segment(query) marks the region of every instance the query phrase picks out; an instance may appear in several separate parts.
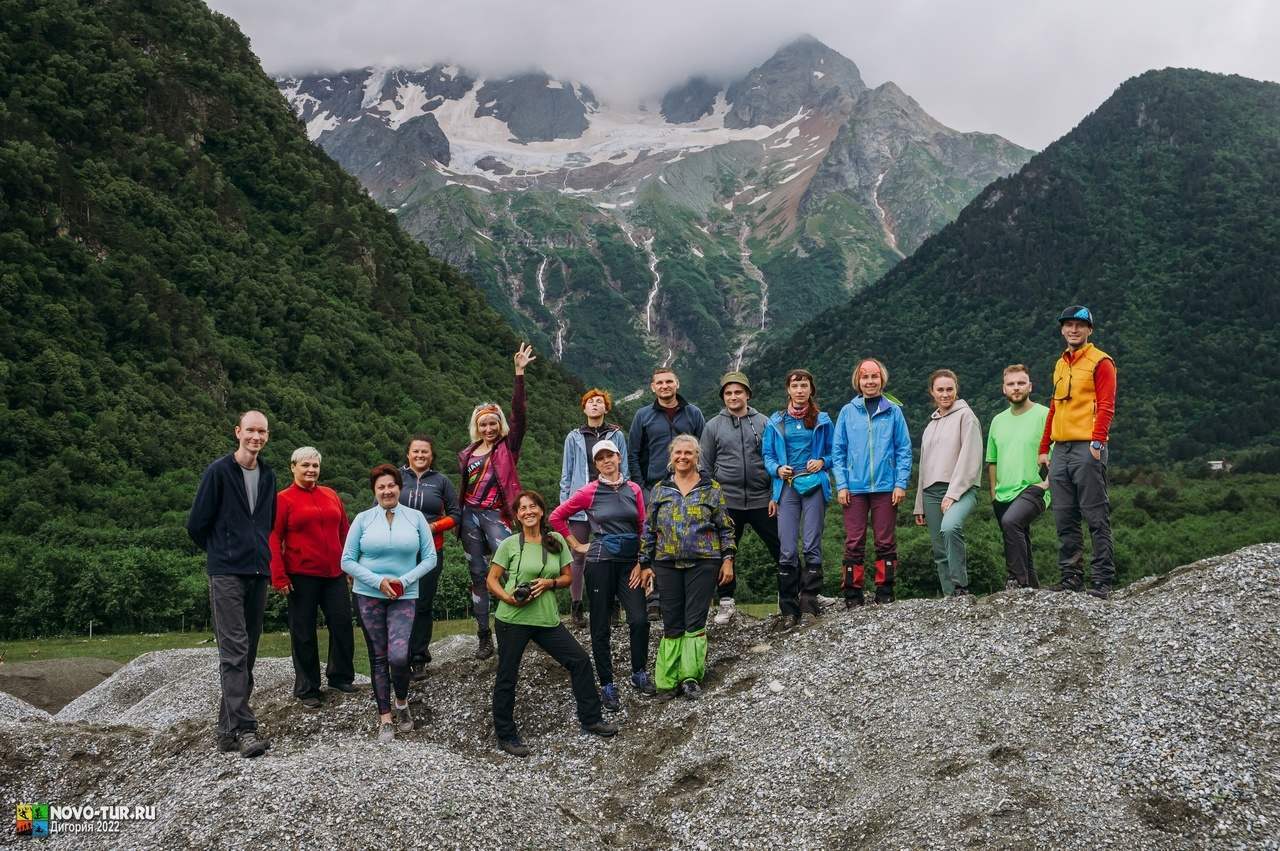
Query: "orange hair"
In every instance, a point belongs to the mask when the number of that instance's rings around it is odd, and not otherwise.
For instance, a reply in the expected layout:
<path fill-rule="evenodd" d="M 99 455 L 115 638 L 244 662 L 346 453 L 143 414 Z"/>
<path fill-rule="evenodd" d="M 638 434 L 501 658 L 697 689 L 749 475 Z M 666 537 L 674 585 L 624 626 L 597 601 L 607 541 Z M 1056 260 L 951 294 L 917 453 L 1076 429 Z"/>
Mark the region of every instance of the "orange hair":
<path fill-rule="evenodd" d="M 610 412 L 613 406 L 611 394 L 606 390 L 596 387 L 592 387 L 583 394 L 580 400 L 580 408 L 584 408 L 587 401 L 592 398 L 597 396 L 603 398 L 606 406 L 606 413 Z"/>

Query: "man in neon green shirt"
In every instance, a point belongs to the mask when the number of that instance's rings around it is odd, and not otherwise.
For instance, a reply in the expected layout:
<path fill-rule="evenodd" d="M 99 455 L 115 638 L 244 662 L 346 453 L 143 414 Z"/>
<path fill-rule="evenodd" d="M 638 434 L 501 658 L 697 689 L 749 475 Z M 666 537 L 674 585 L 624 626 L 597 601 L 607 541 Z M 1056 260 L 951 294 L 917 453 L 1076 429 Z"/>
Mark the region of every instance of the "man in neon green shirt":
<path fill-rule="evenodd" d="M 1021 363 L 1005 367 L 1002 388 L 1010 407 L 992 419 L 988 432 L 986 458 L 993 510 L 1002 530 L 1007 570 L 1007 587 L 1039 587 L 1031 550 L 1030 526 L 1049 504 L 1044 472 L 1039 469 L 1037 454 L 1049 408 L 1029 400 L 1032 385 L 1028 370 Z"/>

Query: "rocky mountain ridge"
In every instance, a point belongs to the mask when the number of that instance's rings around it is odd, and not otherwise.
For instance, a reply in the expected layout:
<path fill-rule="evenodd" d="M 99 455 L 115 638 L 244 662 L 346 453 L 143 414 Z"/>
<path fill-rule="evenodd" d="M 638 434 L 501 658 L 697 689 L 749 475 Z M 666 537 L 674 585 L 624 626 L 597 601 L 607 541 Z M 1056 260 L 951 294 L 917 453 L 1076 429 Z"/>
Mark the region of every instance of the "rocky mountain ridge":
<path fill-rule="evenodd" d="M 587 85 L 534 72 L 497 81 L 444 63 L 421 69 L 371 68 L 277 82 L 313 138 L 440 257 L 466 270 L 505 316 L 584 379 L 625 391 L 643 385 L 654 362 L 675 362 L 704 386 L 726 367 L 739 364 L 765 331 L 784 329 L 868 284 L 950 219 L 986 183 L 1019 167 L 1032 153 L 993 135 L 956 132 L 935 121 L 891 82 L 868 89 L 854 62 L 809 36 L 784 46 L 770 59 L 734 82 L 695 77 L 645 104 L 603 102 Z"/>

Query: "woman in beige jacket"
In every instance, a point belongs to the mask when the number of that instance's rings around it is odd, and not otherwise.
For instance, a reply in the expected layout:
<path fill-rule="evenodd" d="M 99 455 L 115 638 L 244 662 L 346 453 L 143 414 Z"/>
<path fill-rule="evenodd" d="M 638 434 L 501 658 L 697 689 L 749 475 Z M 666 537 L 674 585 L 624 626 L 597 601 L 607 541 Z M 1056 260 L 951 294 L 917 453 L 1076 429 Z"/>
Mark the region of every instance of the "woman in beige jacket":
<path fill-rule="evenodd" d="M 938 369 L 929 378 L 929 392 L 937 407 L 922 436 L 919 475 L 914 511 L 916 525 L 928 525 L 934 558 L 944 596 L 969 594 L 966 550 L 962 526 L 975 504 L 981 469 L 983 443 L 979 421 L 966 402 L 958 397 L 958 379 L 952 370 Z"/>

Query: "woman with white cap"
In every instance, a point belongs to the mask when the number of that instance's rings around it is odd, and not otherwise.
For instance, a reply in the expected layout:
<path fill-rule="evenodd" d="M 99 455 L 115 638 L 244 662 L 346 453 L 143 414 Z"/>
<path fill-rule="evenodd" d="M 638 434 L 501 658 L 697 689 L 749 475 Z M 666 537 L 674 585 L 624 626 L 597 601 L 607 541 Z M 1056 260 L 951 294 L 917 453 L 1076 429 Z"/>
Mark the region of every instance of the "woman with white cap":
<path fill-rule="evenodd" d="M 652 587 L 653 572 L 637 563 L 646 510 L 640 485 L 626 479 L 619 469 L 623 458 L 620 447 L 607 438 L 594 444 L 592 455 L 599 477 L 580 488 L 554 510 L 549 518 L 551 527 L 565 537 L 572 550 L 585 556 L 584 576 L 588 598 L 592 650 L 604 707 L 608 711 L 620 710 L 620 696 L 613 674 L 608 613 L 610 601 L 616 596 L 626 613 L 630 642 L 631 685 L 642 694 L 653 695 L 657 689 L 646 670 L 650 630 L 645 607 L 645 592 Z M 580 541 L 570 530 L 568 519 L 578 512 L 584 512 L 590 525 L 590 541 Z"/>

